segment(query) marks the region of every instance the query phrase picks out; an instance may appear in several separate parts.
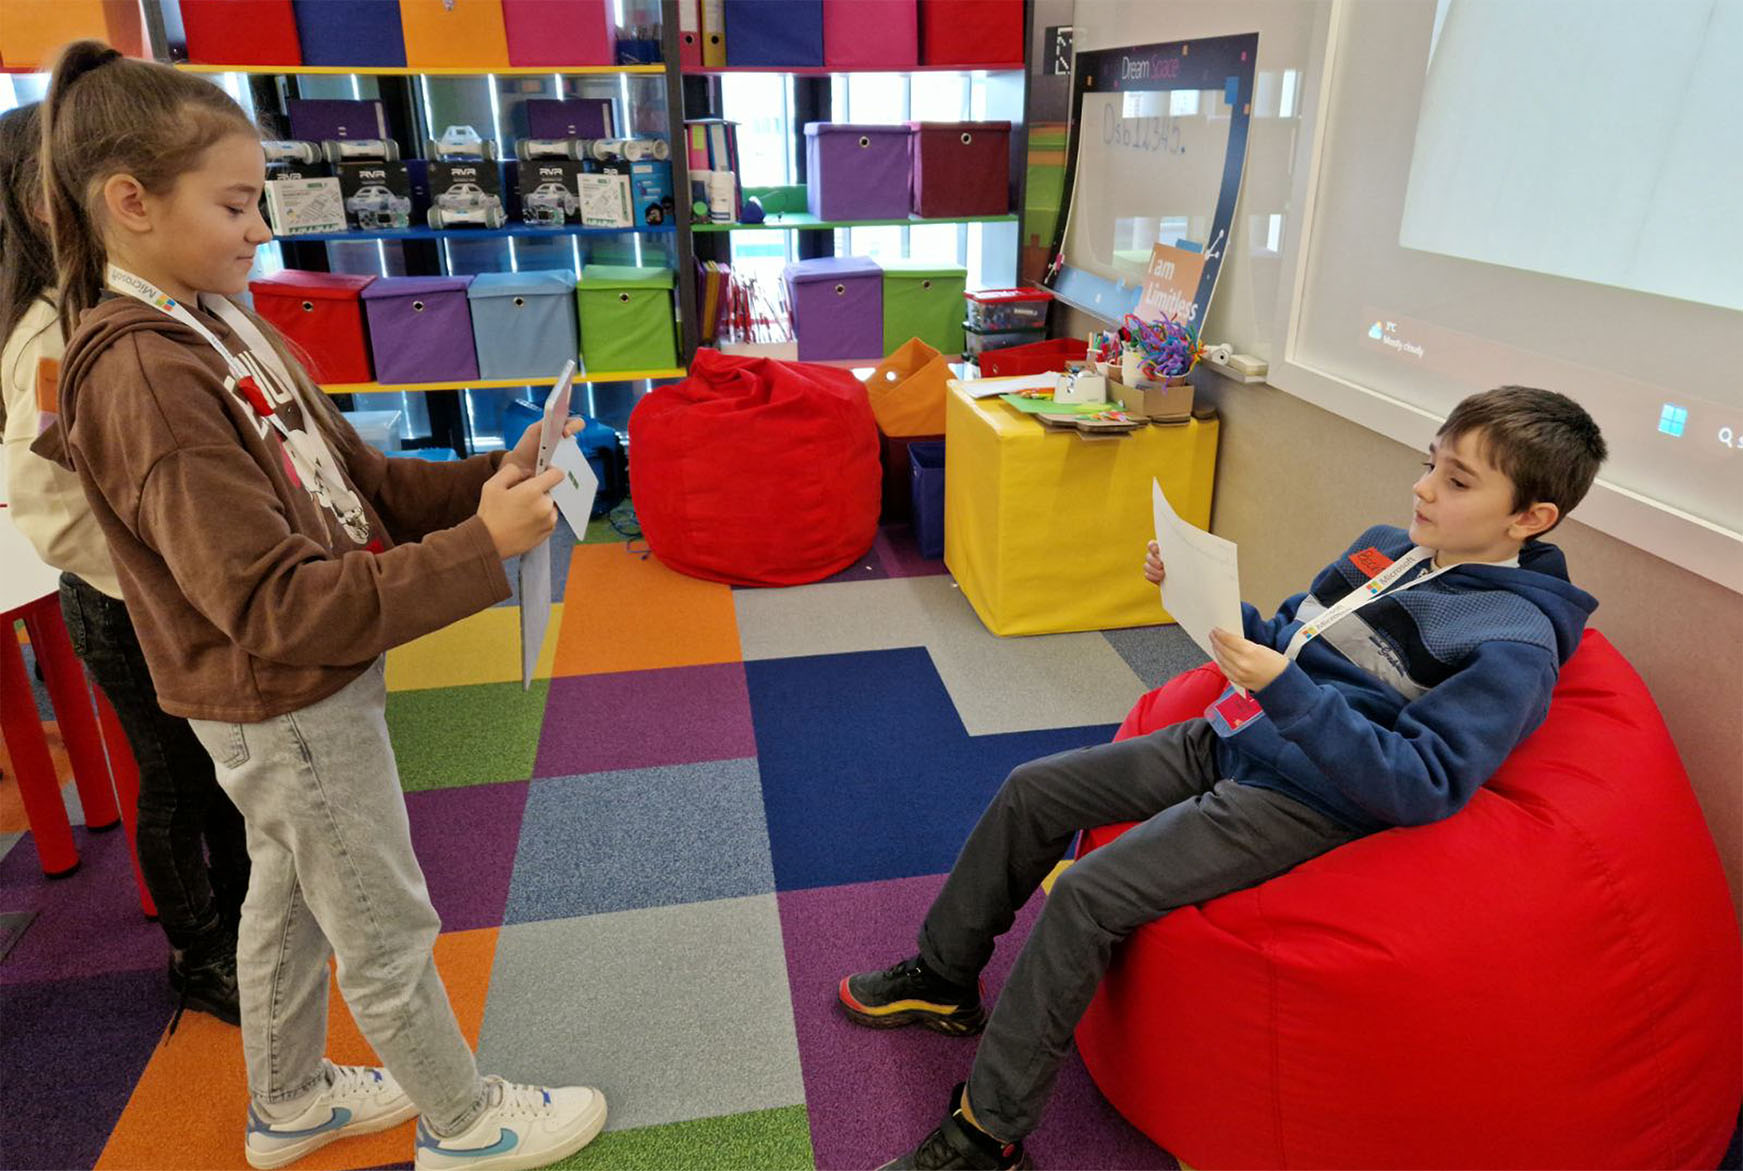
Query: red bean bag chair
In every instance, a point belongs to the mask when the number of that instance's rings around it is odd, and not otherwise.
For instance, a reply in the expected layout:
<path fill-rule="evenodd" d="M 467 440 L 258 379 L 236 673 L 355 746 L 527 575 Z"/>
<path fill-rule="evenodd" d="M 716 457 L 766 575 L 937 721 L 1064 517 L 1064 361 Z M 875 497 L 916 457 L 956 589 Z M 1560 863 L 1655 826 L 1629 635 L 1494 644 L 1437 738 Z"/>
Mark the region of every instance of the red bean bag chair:
<path fill-rule="evenodd" d="M 1076 1037 L 1085 1062 L 1107 1099 L 1155 1141 L 1191 1167 L 1716 1167 L 1733 1132 L 1743 1084 L 1743 951 L 1720 862 L 1672 742 L 1642 681 L 1604 636 L 1590 631 L 1563 670 L 1547 719 L 1459 815 L 1429 826 L 1385 831 L 1331 852 L 1259 886 L 1173 913 L 1135 933 L 1122 947 Z M 1124 738 L 1199 714 L 1224 685 L 1213 666 L 1186 673 L 1141 699 L 1118 732 Z M 1096 848 L 1128 826 L 1086 832 L 1083 850 Z"/>
<path fill-rule="evenodd" d="M 738 585 L 793 585 L 816 581 L 851 566 L 873 543 L 882 496 L 878 433 L 864 386 L 845 369 L 724 354 L 700 349 L 683 382 L 654 389 L 637 404 L 629 420 L 630 480 L 637 516 L 653 554 L 669 567 L 691 576 Z"/>

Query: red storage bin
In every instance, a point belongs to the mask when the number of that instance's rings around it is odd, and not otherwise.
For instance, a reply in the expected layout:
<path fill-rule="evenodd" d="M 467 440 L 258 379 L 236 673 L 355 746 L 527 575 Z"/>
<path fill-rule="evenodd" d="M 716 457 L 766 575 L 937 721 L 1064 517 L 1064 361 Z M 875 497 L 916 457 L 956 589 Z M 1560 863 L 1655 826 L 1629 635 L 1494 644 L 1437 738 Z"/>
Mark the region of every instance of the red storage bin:
<path fill-rule="evenodd" d="M 912 211 L 921 217 L 934 218 L 1007 214 L 1011 209 L 1010 184 L 1010 121 L 946 123 L 910 122 L 912 162 L 911 175 Z"/>
<path fill-rule="evenodd" d="M 824 0 L 824 64 L 832 69 L 885 68 L 907 68 L 919 63 L 917 0 Z"/>
<path fill-rule="evenodd" d="M 1023 0 L 920 0 L 921 61 L 928 65 L 1020 65 L 1025 61 Z"/>
<path fill-rule="evenodd" d="M 292 0 L 182 0 L 181 9 L 189 60 L 196 63 L 247 65 L 301 65 L 302 57 Z"/>
<path fill-rule="evenodd" d="M 607 0 L 503 0 L 503 16 L 511 66 L 613 65 L 615 56 L 615 33 Z"/>
<path fill-rule="evenodd" d="M 1059 338 L 982 352 L 979 356 L 979 368 L 983 377 L 1015 377 L 1064 370 L 1068 361 L 1083 361 L 1087 355 L 1087 341 L 1082 338 Z"/>
<path fill-rule="evenodd" d="M 373 380 L 360 293 L 375 280 L 375 276 L 287 270 L 273 277 L 249 282 L 256 311 L 299 348 L 315 381 L 322 384 L 369 382 Z"/>

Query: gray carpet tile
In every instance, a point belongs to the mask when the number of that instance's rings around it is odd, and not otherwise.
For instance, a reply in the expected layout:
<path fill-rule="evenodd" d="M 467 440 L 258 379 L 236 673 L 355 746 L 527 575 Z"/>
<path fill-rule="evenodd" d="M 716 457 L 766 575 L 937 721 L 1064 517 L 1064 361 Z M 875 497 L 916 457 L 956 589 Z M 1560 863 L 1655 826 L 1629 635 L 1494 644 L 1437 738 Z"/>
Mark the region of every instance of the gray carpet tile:
<path fill-rule="evenodd" d="M 505 926 L 501 929 L 478 1049 L 479 1067 L 525 1083 L 596 1085 L 608 1098 L 610 1131 L 803 1103 L 804 1095 L 775 895 L 766 895 Z"/>
<path fill-rule="evenodd" d="M 1177 624 L 1106 631 L 1101 636 L 1113 647 L 1143 682 L 1145 689 L 1153 689 L 1174 676 L 1208 661 L 1204 654 Z"/>

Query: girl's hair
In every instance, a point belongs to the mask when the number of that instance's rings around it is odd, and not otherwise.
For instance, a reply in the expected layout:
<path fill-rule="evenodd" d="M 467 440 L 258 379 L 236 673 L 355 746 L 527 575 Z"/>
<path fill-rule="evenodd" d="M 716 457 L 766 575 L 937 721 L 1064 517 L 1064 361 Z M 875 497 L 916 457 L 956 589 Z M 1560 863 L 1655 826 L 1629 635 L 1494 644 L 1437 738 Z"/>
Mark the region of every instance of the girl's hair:
<path fill-rule="evenodd" d="M 0 116 L 0 339 L 8 338 L 22 316 L 36 299 L 52 289 L 56 280 L 53 256 L 45 225 L 41 222 L 42 192 L 39 158 L 41 135 L 38 105 L 31 103 Z"/>
<path fill-rule="evenodd" d="M 153 194 L 166 194 L 182 174 L 197 167 L 205 150 L 235 133 L 258 138 L 258 131 L 240 107 L 213 83 L 157 63 L 128 58 L 98 40 L 83 40 L 67 45 L 54 66 L 42 114 L 43 174 L 55 265 L 61 281 L 60 315 L 63 332 L 70 336 L 81 314 L 96 304 L 105 285 L 108 259 L 101 232 L 104 183 L 115 174 L 129 174 Z M 313 421 L 332 433 L 339 414 L 311 379 L 291 346 L 272 325 L 243 307 L 273 346 L 316 410 Z"/>

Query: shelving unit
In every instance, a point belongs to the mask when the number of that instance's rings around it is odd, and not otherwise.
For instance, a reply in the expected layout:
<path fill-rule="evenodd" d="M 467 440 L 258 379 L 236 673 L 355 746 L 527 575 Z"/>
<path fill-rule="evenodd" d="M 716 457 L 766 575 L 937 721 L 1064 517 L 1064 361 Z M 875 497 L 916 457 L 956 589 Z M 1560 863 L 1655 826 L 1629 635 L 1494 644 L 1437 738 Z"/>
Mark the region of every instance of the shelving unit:
<path fill-rule="evenodd" d="M 225 65 L 179 62 L 174 67 L 185 72 L 208 74 L 235 73 L 280 76 L 344 76 L 353 75 L 423 77 L 546 76 L 627 75 L 663 75 L 667 69 L 664 64 L 640 65 L 600 65 L 533 67 L 436 67 L 420 68 L 405 66 L 313 66 Z"/>
<path fill-rule="evenodd" d="M 958 217 L 946 219 L 930 219 L 915 217 L 842 221 L 824 221 L 805 213 L 775 213 L 761 223 L 711 223 L 690 225 L 690 231 L 697 233 L 711 233 L 771 230 L 830 230 L 860 227 L 949 225 L 963 223 L 984 223 L 1017 222 L 1019 217 L 1015 212 L 1003 215 Z"/>
<path fill-rule="evenodd" d="M 546 227 L 518 224 L 495 229 L 477 228 L 430 229 L 422 228 L 303 233 L 274 237 L 281 243 L 316 242 L 339 242 L 490 239 L 497 238 L 539 238 L 556 239 L 574 236 L 608 236 L 632 233 L 655 235 L 672 235 L 677 229 L 675 224 L 605 228 L 580 226 Z"/>
<path fill-rule="evenodd" d="M 454 390 L 515 389 L 547 383 L 552 379 L 520 378 L 515 379 L 395 383 L 387 384 L 375 382 L 334 384 L 322 384 L 321 389 L 329 395 L 387 393 L 420 393 Z M 688 373 L 685 367 L 607 372 L 595 374 L 576 374 L 575 384 L 596 384 L 682 378 Z"/>

